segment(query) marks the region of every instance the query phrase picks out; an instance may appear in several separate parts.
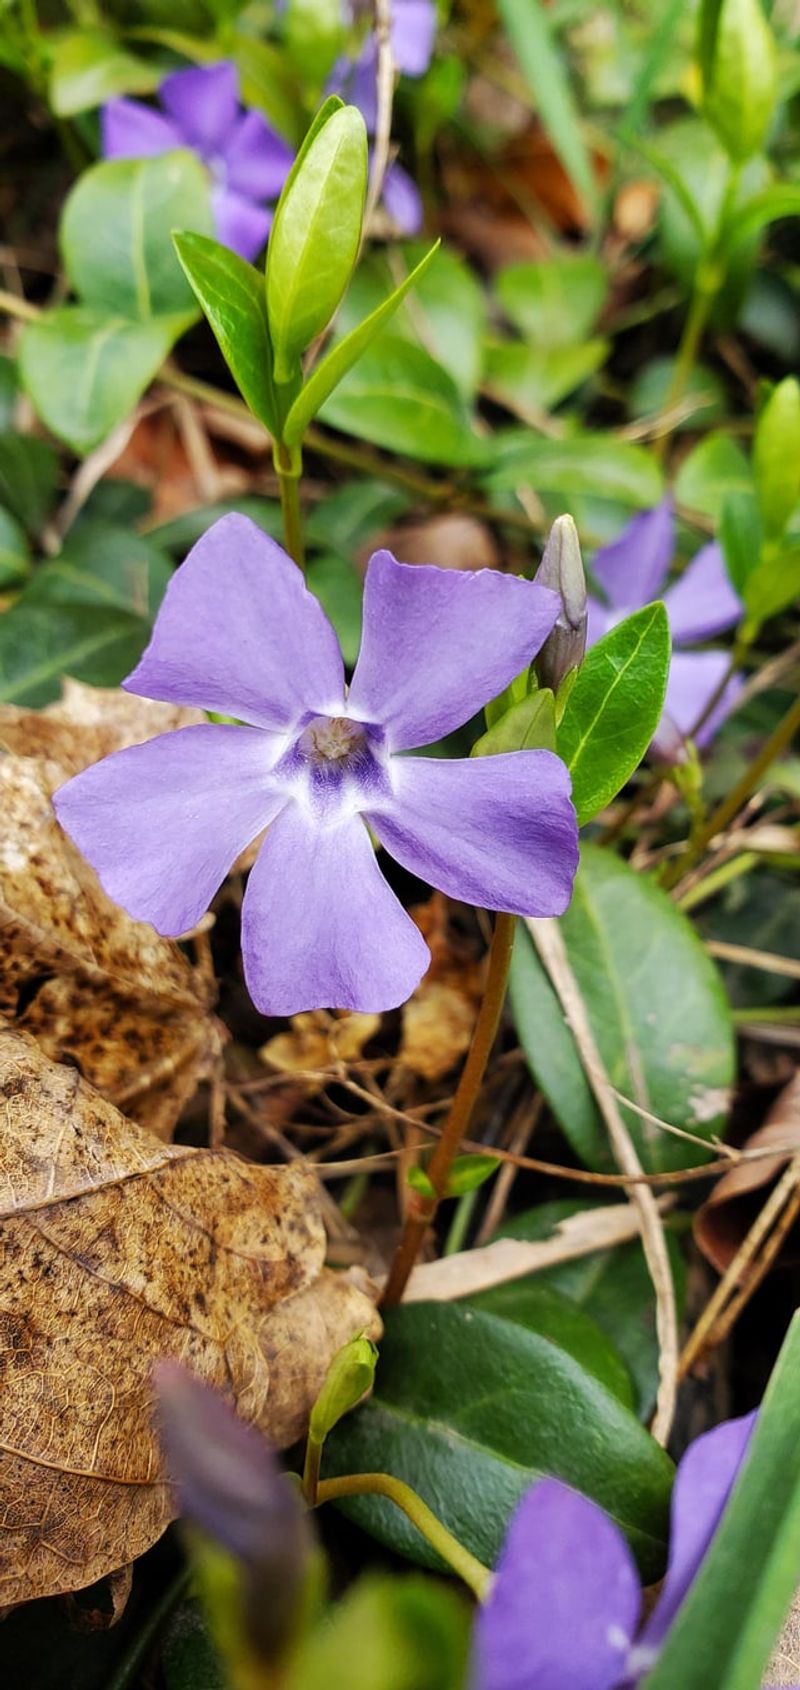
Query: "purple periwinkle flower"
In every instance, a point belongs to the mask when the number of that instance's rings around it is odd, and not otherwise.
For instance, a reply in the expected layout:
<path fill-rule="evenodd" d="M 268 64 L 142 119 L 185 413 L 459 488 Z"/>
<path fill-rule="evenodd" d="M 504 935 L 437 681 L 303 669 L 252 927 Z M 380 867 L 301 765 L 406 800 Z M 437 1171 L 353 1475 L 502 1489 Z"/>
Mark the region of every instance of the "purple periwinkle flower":
<path fill-rule="evenodd" d="M 681 576 L 666 592 L 662 591 L 675 550 L 674 517 L 671 500 L 665 499 L 659 506 L 634 516 L 617 540 L 598 551 L 591 566 L 593 576 L 605 594 L 605 603 L 589 598 L 588 645 L 592 645 L 622 619 L 658 597 L 663 597 L 673 641 L 673 651 L 663 715 L 652 748 L 675 762 L 683 757 L 685 738 L 692 737 L 701 748 L 709 744 L 737 701 L 743 684 L 740 676 L 732 675 L 707 718 L 705 712 L 729 670 L 729 659 L 726 651 L 684 649 L 723 633 L 739 622 L 743 608 L 729 580 L 720 548 L 715 542 L 703 546 Z"/>
<path fill-rule="evenodd" d="M 746 1453 L 756 1413 L 717 1426 L 692 1444 L 678 1466 L 672 1498 L 670 1550 L 666 1577 L 654 1610 L 640 1626 L 641 1588 L 633 1557 L 619 1529 L 600 1507 L 557 1479 L 544 1479 L 526 1493 L 512 1517 L 489 1596 L 476 1620 L 471 1690 L 628 1690 L 646 1680 L 714 1536 Z"/>
<path fill-rule="evenodd" d="M 172 578 L 145 654 L 124 686 L 133 693 L 237 717 L 245 726 L 210 724 L 187 727 L 113 754 L 69 781 L 54 798 L 59 820 L 97 872 L 109 897 L 165 935 L 180 935 L 195 927 L 238 855 L 267 827 L 243 902 L 244 971 L 253 1000 L 266 1014 L 285 1015 L 322 1006 L 381 1012 L 408 998 L 429 964 L 428 947 L 377 867 L 367 827 L 404 868 L 449 895 L 490 909 L 542 916 L 559 915 L 569 902 L 577 861 L 577 832 L 567 770 L 558 757 L 542 749 L 460 760 L 402 755 L 452 732 L 529 664 L 555 622 L 560 600 L 548 588 L 488 569 L 467 573 L 399 563 L 385 550 L 371 557 L 365 582 L 361 649 L 349 691 L 335 633 L 291 558 L 252 522 L 234 513 L 213 524 Z"/>
<path fill-rule="evenodd" d="M 236 66 L 225 61 L 211 66 L 193 67 L 168 75 L 158 88 L 162 111 L 129 97 L 114 98 L 103 106 L 101 114 L 102 152 L 107 159 L 153 155 L 179 148 L 190 148 L 204 161 L 212 177 L 212 207 L 217 238 L 248 261 L 254 258 L 266 243 L 273 215 L 266 202 L 277 200 L 293 159 L 293 151 L 256 110 L 243 111 L 239 102 Z"/>
<path fill-rule="evenodd" d="M 434 0 L 393 0 L 391 11 L 391 45 L 394 64 L 400 72 L 411 77 L 422 76 L 430 64 L 436 36 L 437 16 Z M 378 50 L 376 36 L 371 31 L 357 57 L 343 55 L 335 65 L 328 82 L 327 92 L 338 94 L 361 110 L 369 134 L 374 134 L 377 122 L 377 94 Z M 400 235 L 413 236 L 420 231 L 423 221 L 422 201 L 415 183 L 400 165 L 393 162 L 385 174 L 382 199 L 384 208 Z M 352 26 L 365 11 L 363 0 L 345 0 L 346 21 Z"/>

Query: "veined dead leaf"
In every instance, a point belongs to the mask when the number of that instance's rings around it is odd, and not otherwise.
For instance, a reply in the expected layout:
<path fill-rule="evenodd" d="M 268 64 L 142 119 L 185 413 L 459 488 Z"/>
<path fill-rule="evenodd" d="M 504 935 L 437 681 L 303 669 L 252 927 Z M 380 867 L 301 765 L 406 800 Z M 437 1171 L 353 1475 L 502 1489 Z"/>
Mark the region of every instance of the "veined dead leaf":
<path fill-rule="evenodd" d="M 694 1236 L 704 1255 L 721 1274 L 725 1271 L 742 1243 L 764 1199 L 764 1188 L 772 1184 L 792 1157 L 800 1151 L 800 1069 L 781 1092 L 769 1112 L 763 1126 L 747 1140 L 744 1149 L 766 1151 L 776 1145 L 776 1154 L 738 1163 L 720 1178 L 708 1198 L 697 1212 L 694 1223 Z"/>
<path fill-rule="evenodd" d="M 409 911 L 431 949 L 431 964 L 425 976 L 402 1010 L 402 1033 L 398 1061 L 421 1078 L 431 1082 L 441 1080 L 468 1050 L 482 992 L 485 964 L 476 958 L 467 944 L 454 934 L 446 898 L 438 892 L 426 903 Z"/>
<path fill-rule="evenodd" d="M 307 1168 L 251 1165 L 228 1152 L 164 1145 L 125 1118 L 69 1068 L 47 1061 L 31 1037 L 0 1024 L 0 1095 L 4 1107 L 0 1151 L 0 1606 L 83 1587 L 145 1552 L 175 1515 L 151 1422 L 150 1369 L 157 1356 L 179 1358 L 201 1378 L 226 1390 L 242 1415 L 282 1448 L 299 1437 L 333 1352 L 355 1332 L 379 1327 L 372 1303 L 355 1286 L 323 1270 L 324 1242 L 316 1182 Z"/>
<path fill-rule="evenodd" d="M 259 1058 L 270 1066 L 284 1072 L 298 1075 L 334 1069 L 338 1064 L 356 1061 L 361 1057 L 364 1047 L 381 1027 L 380 1015 L 352 1012 L 334 1014 L 321 1010 L 300 1013 L 290 1018 L 290 1031 L 272 1037 L 259 1050 Z M 309 1082 L 309 1096 L 320 1088 L 312 1078 Z"/>
<path fill-rule="evenodd" d="M 90 868 L 58 826 L 51 804 L 51 793 L 72 773 L 109 751 L 184 724 L 189 713 L 115 693 L 99 693 L 67 682 L 64 700 L 41 713 L 7 709 L 0 713 L 0 742 L 20 750 L 30 745 L 41 755 L 0 755 L 0 1010 L 35 1034 L 49 1057 L 69 1057 L 103 1094 L 161 1137 L 169 1137 L 181 1110 L 218 1059 L 222 1034 L 209 1012 L 214 983 L 173 944 L 145 924 L 135 922 L 107 898 Z"/>

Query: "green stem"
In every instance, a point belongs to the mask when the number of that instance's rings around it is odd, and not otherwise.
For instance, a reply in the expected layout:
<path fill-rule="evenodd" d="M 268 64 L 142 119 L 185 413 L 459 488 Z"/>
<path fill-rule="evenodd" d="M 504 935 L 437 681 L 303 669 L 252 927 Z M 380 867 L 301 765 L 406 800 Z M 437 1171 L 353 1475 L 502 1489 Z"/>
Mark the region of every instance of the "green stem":
<path fill-rule="evenodd" d="M 662 885 L 670 890 L 698 860 L 712 840 L 726 828 L 744 806 L 773 762 L 791 743 L 796 733 L 800 732 L 800 695 L 763 745 L 759 753 L 727 796 L 719 805 L 679 857 L 669 864 L 662 878 Z"/>
<path fill-rule="evenodd" d="M 302 529 L 302 520 L 299 491 L 299 474 L 296 465 L 291 465 L 289 458 L 281 444 L 276 441 L 275 452 L 275 465 L 279 479 L 280 499 L 286 549 L 302 571 L 305 567 L 305 556 Z"/>
<path fill-rule="evenodd" d="M 393 1306 L 400 1301 L 429 1227 L 435 1218 L 439 1204 L 446 1191 L 451 1166 L 469 1126 L 498 1028 L 505 998 L 515 930 L 515 916 L 497 913 L 490 950 L 486 985 L 470 1048 L 447 1120 L 426 1171 L 436 1194 L 431 1198 L 417 1197 L 416 1206 L 410 1208 L 401 1239 L 391 1266 L 382 1300 L 384 1306 Z"/>
<path fill-rule="evenodd" d="M 317 1502 L 321 1504 L 347 1497 L 373 1494 L 385 1497 L 402 1510 L 435 1551 L 465 1582 L 480 1602 L 487 1597 L 492 1575 L 490 1571 L 455 1538 L 412 1488 L 399 1479 L 384 1473 L 364 1473 L 322 1481 L 317 1490 Z"/>
<path fill-rule="evenodd" d="M 316 1505 L 319 1487 L 322 1450 L 324 1445 L 318 1440 L 313 1438 L 309 1432 L 306 1445 L 304 1468 L 302 1480 L 302 1488 L 307 1507 L 312 1508 Z"/>
<path fill-rule="evenodd" d="M 706 272 L 702 264 L 698 269 L 693 292 L 663 408 L 664 413 L 669 416 L 680 403 L 695 365 L 717 289 L 716 282 L 711 283 L 711 271 Z M 653 450 L 657 459 L 663 459 L 675 426 L 668 422 L 663 431 L 654 441 Z"/>

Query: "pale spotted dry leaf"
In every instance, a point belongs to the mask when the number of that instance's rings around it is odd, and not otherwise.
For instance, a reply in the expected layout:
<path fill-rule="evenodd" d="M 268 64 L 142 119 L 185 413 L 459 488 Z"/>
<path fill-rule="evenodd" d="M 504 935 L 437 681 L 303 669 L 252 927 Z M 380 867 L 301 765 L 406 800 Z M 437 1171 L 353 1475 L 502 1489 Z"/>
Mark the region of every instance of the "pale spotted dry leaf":
<path fill-rule="evenodd" d="M 449 907 L 445 896 L 437 893 L 426 904 L 413 908 L 410 912 L 431 949 L 431 965 L 420 984 L 402 1009 L 402 1032 L 398 1061 L 422 1079 L 432 1082 L 442 1079 L 465 1054 L 469 1046 L 482 993 L 485 968 L 484 962 L 476 959 L 468 946 L 454 935 L 449 918 Z"/>
<path fill-rule="evenodd" d="M 300 1013 L 290 1018 L 290 1031 L 276 1035 L 260 1048 L 259 1057 L 266 1064 L 280 1071 L 297 1075 L 329 1071 L 344 1063 L 357 1061 L 361 1056 L 365 1046 L 380 1029 L 381 1019 L 379 1015 L 354 1012 L 331 1013 L 321 1010 Z M 309 1094 L 319 1089 L 318 1083 L 309 1079 Z"/>
<path fill-rule="evenodd" d="M 763 1681 L 764 1689 L 777 1690 L 784 1685 L 795 1690 L 800 1681 L 800 1590 L 796 1594 L 775 1647 Z"/>
<path fill-rule="evenodd" d="M 84 1587 L 144 1553 L 175 1515 L 152 1426 L 150 1372 L 156 1357 L 172 1356 L 227 1393 L 242 1415 L 282 1448 L 300 1435 L 332 1354 L 355 1332 L 378 1325 L 372 1304 L 354 1285 L 323 1270 L 324 1238 L 316 1181 L 304 1166 L 267 1167 L 244 1162 L 229 1152 L 164 1145 L 122 1116 L 71 1069 L 48 1062 L 31 1037 L 0 1026 L 0 1606 Z"/>
<path fill-rule="evenodd" d="M 208 719 L 201 710 L 157 702 L 128 693 L 118 688 L 96 688 L 68 678 L 63 681 L 61 699 L 38 711 L 10 705 L 0 706 L 0 745 L 22 757 L 43 757 L 60 765 L 67 775 L 75 774 L 113 751 L 142 742 L 157 735 L 204 722 Z"/>
<path fill-rule="evenodd" d="M 207 974 L 193 966 L 174 942 L 161 937 L 147 924 L 136 922 L 105 896 L 94 874 L 56 822 L 50 795 L 74 769 L 74 743 L 66 762 L 0 753 L 0 1010 L 35 1034 L 48 1056 L 73 1060 L 87 1079 L 125 1111 L 160 1136 L 169 1138 L 183 1107 L 220 1057 L 221 1030 L 209 1012 L 214 986 Z M 41 737 L 64 732 L 63 719 L 19 711 L 19 717 L 33 715 Z M 0 736 L 11 732 L 7 714 Z M 95 746 L 102 729 L 90 729 Z M 34 731 L 18 721 L 20 733 Z M 114 725 L 121 732 L 123 711 Z M 139 737 L 146 737 L 141 717 Z"/>

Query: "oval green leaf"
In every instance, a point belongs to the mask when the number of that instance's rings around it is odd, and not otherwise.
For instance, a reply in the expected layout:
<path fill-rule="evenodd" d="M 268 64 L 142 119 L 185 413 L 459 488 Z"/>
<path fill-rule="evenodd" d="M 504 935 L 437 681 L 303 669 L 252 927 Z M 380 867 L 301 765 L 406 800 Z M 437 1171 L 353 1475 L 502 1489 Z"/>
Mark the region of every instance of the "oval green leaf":
<path fill-rule="evenodd" d="M 211 179 L 199 160 L 191 152 L 177 151 L 154 156 L 101 162 L 83 173 L 65 202 L 60 231 L 62 253 L 69 280 L 86 306 L 142 322 L 159 315 L 186 311 L 192 307 L 192 295 L 169 239 L 174 228 L 188 228 L 211 235 L 213 226 L 210 202 Z"/>
<path fill-rule="evenodd" d="M 176 338 L 188 324 L 186 316 L 159 317 L 146 322 L 133 322 L 82 307 L 65 306 L 25 326 L 20 347 L 20 368 L 23 384 L 35 408 L 47 427 L 78 454 L 88 452 L 107 436 L 128 415 L 159 368 Z"/>
<path fill-rule="evenodd" d="M 469 410 L 451 377 L 422 347 L 390 334 L 379 335 L 321 408 L 320 420 L 375 445 L 426 462 L 455 466 L 475 465 L 486 461 L 487 445 L 472 430 Z"/>
<path fill-rule="evenodd" d="M 262 276 L 255 267 L 215 240 L 190 231 L 181 231 L 172 237 L 179 261 L 243 397 L 254 415 L 271 433 L 275 432 L 277 416 L 272 375 L 272 354 Z"/>
<path fill-rule="evenodd" d="M 589 650 L 576 676 L 557 735 L 557 750 L 571 772 L 573 798 L 580 826 L 604 808 L 622 788 L 640 762 L 654 734 L 662 713 L 670 662 L 671 644 L 667 615 L 662 603 L 645 606 L 617 625 Z"/>

